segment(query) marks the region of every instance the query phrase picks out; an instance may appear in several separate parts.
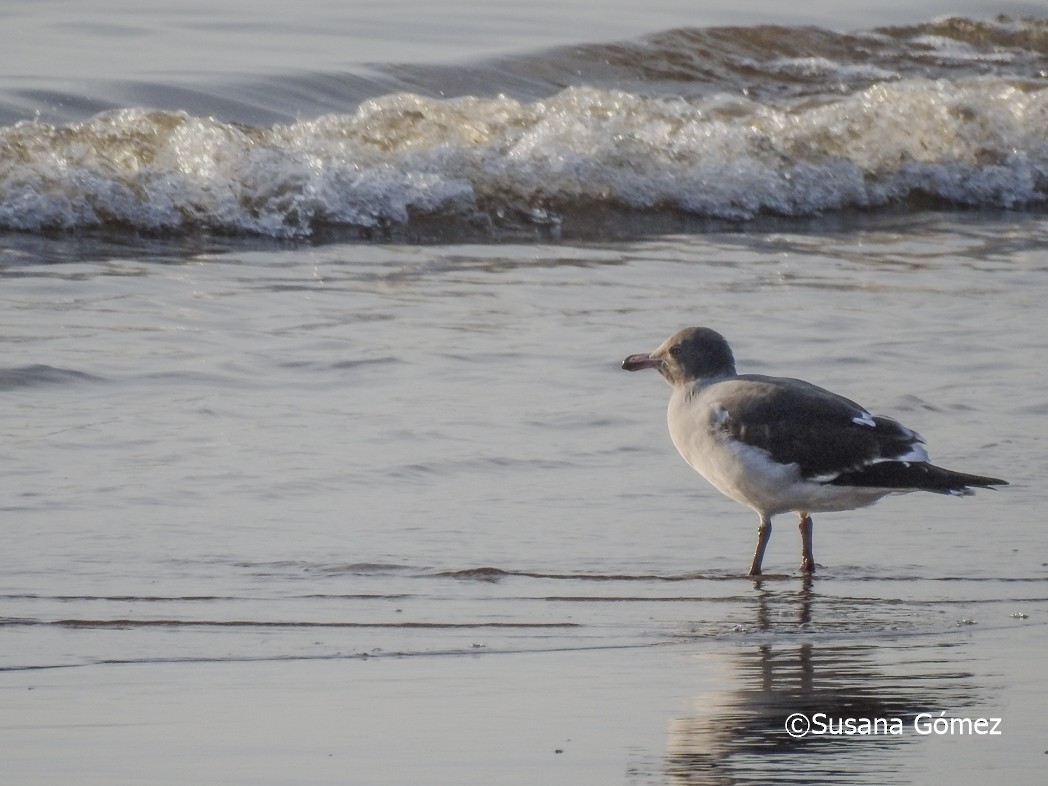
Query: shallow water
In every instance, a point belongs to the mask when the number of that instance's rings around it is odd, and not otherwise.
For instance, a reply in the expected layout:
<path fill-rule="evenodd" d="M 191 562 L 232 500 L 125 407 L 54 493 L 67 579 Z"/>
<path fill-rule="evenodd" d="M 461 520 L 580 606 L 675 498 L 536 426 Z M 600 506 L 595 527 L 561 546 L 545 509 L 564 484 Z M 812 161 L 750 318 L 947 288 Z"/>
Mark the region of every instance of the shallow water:
<path fill-rule="evenodd" d="M 71 765 L 82 782 L 217 780 L 239 782 L 338 781 L 347 765 L 373 783 L 575 780 L 584 783 L 920 782 L 946 771 L 955 783 L 981 783 L 980 766 L 1008 767 L 1014 783 L 1034 783 L 1042 763 L 1045 686 L 1033 661 L 1044 643 L 1047 575 L 1040 520 L 1046 415 L 1043 366 L 1044 224 L 1042 217 L 924 214 L 847 229 L 706 234 L 625 243 L 512 246 L 365 246 L 160 248 L 142 257 L 116 244 L 78 245 L 82 259 L 59 263 L 70 241 L 25 240 L 6 250 L 3 279 L 5 437 L 2 661 L 9 768 L 24 783 L 54 782 Z M 746 578 L 754 515 L 708 489 L 674 454 L 662 420 L 668 391 L 658 377 L 623 374 L 618 361 L 693 321 L 727 332 L 746 371 L 800 374 L 919 428 L 940 464 L 1007 477 L 1013 486 L 964 500 L 918 494 L 815 520 L 819 574 L 809 587 L 796 574 L 800 537 L 782 516 L 764 563 L 773 575 L 757 584 Z M 903 737 L 791 741 L 781 730 L 786 714 L 819 711 L 912 718 L 921 711 L 1004 719 L 1004 737 Z M 111 749 L 137 752 L 114 763 Z"/>

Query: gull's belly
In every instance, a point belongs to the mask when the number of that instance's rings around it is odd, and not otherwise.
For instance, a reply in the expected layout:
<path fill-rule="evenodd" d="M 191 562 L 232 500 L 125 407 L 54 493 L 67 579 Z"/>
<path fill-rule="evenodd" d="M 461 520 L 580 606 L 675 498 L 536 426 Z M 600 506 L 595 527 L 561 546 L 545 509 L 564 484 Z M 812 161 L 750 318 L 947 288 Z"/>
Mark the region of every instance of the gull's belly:
<path fill-rule="evenodd" d="M 717 439 L 713 434 L 693 432 L 691 439 L 681 439 L 675 434 L 674 443 L 683 459 L 722 494 L 755 510 L 769 515 L 795 509 L 800 500 L 793 500 L 794 494 L 788 493 L 800 485 L 809 486 L 813 484 L 801 482 L 795 465 L 781 465 L 771 461 L 766 452 L 749 446 Z"/>

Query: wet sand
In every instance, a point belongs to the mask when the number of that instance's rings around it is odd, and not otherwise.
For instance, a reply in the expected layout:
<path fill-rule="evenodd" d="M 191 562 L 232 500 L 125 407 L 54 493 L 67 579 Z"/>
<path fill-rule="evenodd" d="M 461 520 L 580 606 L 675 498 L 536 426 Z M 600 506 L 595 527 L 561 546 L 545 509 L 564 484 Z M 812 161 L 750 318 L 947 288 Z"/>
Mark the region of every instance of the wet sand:
<path fill-rule="evenodd" d="M 737 587 L 740 599 L 715 605 L 701 598 L 672 603 L 678 630 L 651 642 L 616 647 L 570 642 L 515 653 L 503 632 L 487 645 L 480 630 L 475 652 L 405 655 L 389 652 L 281 659 L 130 663 L 3 673 L 4 769 L 22 784 L 240 783 L 497 784 L 571 783 L 590 784 L 928 783 L 983 784 L 989 771 L 1011 785 L 1040 783 L 1046 752 L 1043 712 L 1048 696 L 1037 655 L 1048 643 L 1045 600 L 946 604 L 891 603 L 876 631 L 833 632 L 854 586 L 846 580 L 818 579 L 806 591 L 799 577 Z M 789 737 L 782 724 L 794 712 L 830 717 L 901 719 L 901 734 Z M 920 734 L 939 717 L 1000 719 L 999 734 Z M 710 636 L 696 631 L 727 615 L 736 629 Z M 611 604 L 626 616 L 643 602 L 622 600 Z M 585 604 L 576 602 L 571 617 L 586 622 Z M 687 593 L 699 582 L 682 581 L 673 592 Z M 1028 608 L 1027 620 L 1010 616 Z"/>

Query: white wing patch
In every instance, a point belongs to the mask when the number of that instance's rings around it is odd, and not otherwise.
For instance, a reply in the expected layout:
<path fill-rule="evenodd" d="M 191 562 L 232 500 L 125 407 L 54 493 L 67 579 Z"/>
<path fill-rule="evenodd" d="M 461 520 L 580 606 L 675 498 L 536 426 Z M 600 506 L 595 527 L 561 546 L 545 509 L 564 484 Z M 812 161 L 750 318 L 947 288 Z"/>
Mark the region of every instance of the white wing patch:
<path fill-rule="evenodd" d="M 930 459 L 926 449 L 919 443 L 913 443 L 910 447 L 908 452 L 892 458 L 882 458 L 877 461 L 899 461 L 904 463 L 917 462 L 928 462 Z"/>
<path fill-rule="evenodd" d="M 861 425 L 873 428 L 876 428 L 876 424 L 871 414 L 863 409 L 860 414 L 853 418 L 851 422 L 855 423 L 857 425 Z"/>
<path fill-rule="evenodd" d="M 809 482 L 816 483 L 829 483 L 840 475 L 844 470 L 835 470 L 830 472 L 819 475 L 815 475 L 808 478 Z"/>

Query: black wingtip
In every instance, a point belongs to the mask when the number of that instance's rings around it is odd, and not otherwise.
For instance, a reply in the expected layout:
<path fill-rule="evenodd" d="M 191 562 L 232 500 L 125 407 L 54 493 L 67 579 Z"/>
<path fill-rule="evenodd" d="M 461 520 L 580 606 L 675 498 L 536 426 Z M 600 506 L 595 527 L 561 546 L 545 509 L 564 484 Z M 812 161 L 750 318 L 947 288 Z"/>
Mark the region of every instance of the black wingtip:
<path fill-rule="evenodd" d="M 1011 485 L 1006 481 L 991 477 L 974 475 L 952 471 L 924 462 L 883 461 L 839 475 L 829 482 L 834 485 L 907 490 L 918 490 L 963 496 L 972 494 L 974 488 L 989 488 Z"/>

